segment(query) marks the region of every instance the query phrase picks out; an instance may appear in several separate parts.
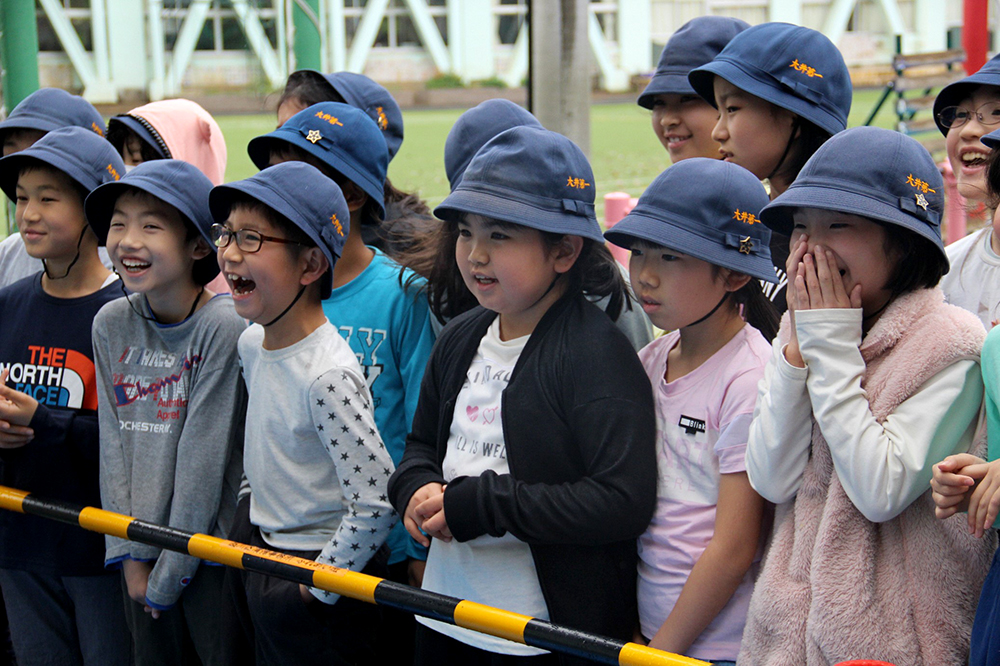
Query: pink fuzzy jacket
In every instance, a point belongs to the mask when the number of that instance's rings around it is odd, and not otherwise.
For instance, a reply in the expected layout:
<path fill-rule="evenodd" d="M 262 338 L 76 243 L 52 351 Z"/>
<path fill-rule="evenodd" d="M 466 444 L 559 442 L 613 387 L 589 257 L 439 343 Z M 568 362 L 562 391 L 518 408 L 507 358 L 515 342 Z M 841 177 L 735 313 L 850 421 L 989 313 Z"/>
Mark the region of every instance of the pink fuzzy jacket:
<path fill-rule="evenodd" d="M 902 666 L 938 666 L 966 664 L 970 633 L 980 589 L 996 545 L 994 532 L 979 540 L 968 534 L 964 514 L 941 522 L 935 518 L 929 489 L 895 518 L 878 524 L 868 521 L 849 500 L 836 474 L 827 443 L 814 420 L 811 455 L 795 499 L 777 507 L 773 537 L 751 600 L 738 663 L 759 666 L 821 666 L 851 659 L 876 659 Z M 985 333 L 976 317 L 944 302 L 940 290 L 935 289 L 914 292 L 895 299 L 865 337 L 859 349 L 867 365 L 862 381 L 874 417 L 881 422 L 936 373 L 960 360 L 978 360 Z M 788 341 L 789 324 L 787 314 L 778 337 Z M 977 438 L 976 448 L 985 452 L 985 432 Z"/>

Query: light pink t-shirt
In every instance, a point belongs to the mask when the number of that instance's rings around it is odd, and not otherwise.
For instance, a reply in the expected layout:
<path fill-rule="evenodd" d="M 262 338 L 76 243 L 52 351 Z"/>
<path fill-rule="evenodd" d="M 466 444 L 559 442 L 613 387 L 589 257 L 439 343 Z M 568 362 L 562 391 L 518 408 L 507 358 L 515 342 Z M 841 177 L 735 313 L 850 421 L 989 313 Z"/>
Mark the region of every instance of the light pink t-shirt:
<path fill-rule="evenodd" d="M 639 538 L 638 600 L 642 634 L 651 639 L 671 612 L 691 571 L 713 536 L 720 474 L 745 472 L 744 457 L 757 390 L 772 348 L 756 329 L 747 324 L 737 335 L 696 370 L 672 382 L 665 382 L 668 352 L 678 343 L 679 332 L 670 333 L 646 346 L 639 355 L 653 386 L 657 417 L 658 498 L 656 512 L 646 532 Z M 686 655 L 705 660 L 736 660 L 757 568 L 756 562 L 725 607 L 688 650 Z"/>

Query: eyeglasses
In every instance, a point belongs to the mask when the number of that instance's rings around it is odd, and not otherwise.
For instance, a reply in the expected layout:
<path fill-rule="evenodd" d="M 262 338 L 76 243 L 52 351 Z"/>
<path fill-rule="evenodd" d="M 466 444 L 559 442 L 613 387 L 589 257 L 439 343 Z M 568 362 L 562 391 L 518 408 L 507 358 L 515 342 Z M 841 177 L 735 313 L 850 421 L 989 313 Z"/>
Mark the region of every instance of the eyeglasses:
<path fill-rule="evenodd" d="M 211 235 L 214 245 L 220 249 L 228 246 L 234 239 L 239 250 L 246 253 L 254 253 L 259 251 L 264 241 L 268 241 L 287 244 L 304 245 L 296 241 L 264 235 L 254 229 L 244 229 L 233 231 L 223 225 L 215 223 L 211 228 Z"/>
<path fill-rule="evenodd" d="M 1000 124 L 1000 102 L 995 101 L 984 104 L 974 111 L 960 106 L 944 107 L 937 116 L 942 126 L 948 129 L 955 127 L 960 127 L 967 123 L 974 115 L 980 124 L 987 126 Z"/>

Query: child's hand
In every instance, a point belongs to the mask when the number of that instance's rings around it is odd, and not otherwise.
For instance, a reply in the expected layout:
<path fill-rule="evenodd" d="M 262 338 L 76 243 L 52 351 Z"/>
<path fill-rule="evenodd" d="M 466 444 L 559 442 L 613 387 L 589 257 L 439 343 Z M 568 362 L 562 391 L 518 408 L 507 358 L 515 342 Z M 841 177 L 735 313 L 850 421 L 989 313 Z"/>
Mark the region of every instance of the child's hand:
<path fill-rule="evenodd" d="M 790 318 L 790 339 L 784 350 L 785 359 L 791 364 L 797 367 L 805 367 L 804 360 L 801 355 L 799 348 L 795 326 L 795 311 L 798 306 L 798 291 L 796 285 L 796 277 L 807 249 L 808 235 L 801 235 L 792 248 L 786 263 L 786 274 L 787 278 L 786 295 L 787 308 Z"/>
<path fill-rule="evenodd" d="M 796 293 L 797 298 L 796 309 L 804 310 L 811 309 L 849 308 L 859 309 L 862 307 L 861 295 L 862 287 L 857 283 L 848 295 L 833 252 L 816 245 L 812 253 L 805 253 L 795 275 Z"/>
<path fill-rule="evenodd" d="M 416 514 L 424 519 L 421 525 L 422 530 L 431 537 L 450 542 L 453 538 L 447 524 L 443 503 L 444 497 L 442 493 L 429 498 L 416 507 Z"/>
<path fill-rule="evenodd" d="M 970 531 L 978 537 L 982 536 L 986 531 L 992 527 L 1000 510 L 1000 459 L 992 462 L 967 465 L 960 470 L 960 474 L 979 480 L 972 492 L 968 504 L 968 519 Z"/>
<path fill-rule="evenodd" d="M 36 411 L 38 403 L 35 399 L 26 394 L 7 387 L 6 383 L 9 370 L 4 369 L 0 375 L 0 448 L 12 449 L 21 447 L 32 441 L 34 433 L 32 429 L 27 427 Z"/>
<path fill-rule="evenodd" d="M 417 507 L 432 496 L 443 494 L 443 485 L 435 482 L 424 485 L 415 492 L 410 499 L 403 517 L 403 523 L 406 530 L 417 542 L 426 547 L 430 545 L 430 539 L 420 531 L 424 518 L 417 515 L 416 511 Z"/>
<path fill-rule="evenodd" d="M 153 568 L 151 563 L 125 559 L 123 563 L 123 571 L 129 596 L 135 602 L 143 605 L 145 613 L 150 613 L 154 619 L 159 619 L 160 611 L 152 608 L 145 603 L 148 580 Z"/>
<path fill-rule="evenodd" d="M 931 482 L 932 498 L 935 504 L 935 514 L 937 518 L 944 519 L 966 509 L 970 498 L 969 492 L 977 480 L 967 473 L 966 469 L 983 464 L 984 460 L 969 454 L 960 454 L 947 457 L 942 461 L 932 466 L 932 478 Z"/>

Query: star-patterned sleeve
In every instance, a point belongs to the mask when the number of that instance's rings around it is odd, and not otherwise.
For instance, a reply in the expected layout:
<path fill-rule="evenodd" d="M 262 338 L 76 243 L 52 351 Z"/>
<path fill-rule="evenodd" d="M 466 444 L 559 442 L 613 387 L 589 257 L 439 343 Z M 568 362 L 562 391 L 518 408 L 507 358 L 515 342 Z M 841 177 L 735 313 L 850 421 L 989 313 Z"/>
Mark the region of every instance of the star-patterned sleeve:
<path fill-rule="evenodd" d="M 321 552 L 316 561 L 359 572 L 383 543 L 398 518 L 387 497 L 387 482 L 395 468 L 374 423 L 372 400 L 364 378 L 350 369 L 336 368 L 321 375 L 310 389 L 310 405 L 316 432 L 334 463 L 346 504 L 346 511 L 336 532 Z M 340 596 L 311 587 L 311 593 L 326 604 L 334 604 Z"/>

